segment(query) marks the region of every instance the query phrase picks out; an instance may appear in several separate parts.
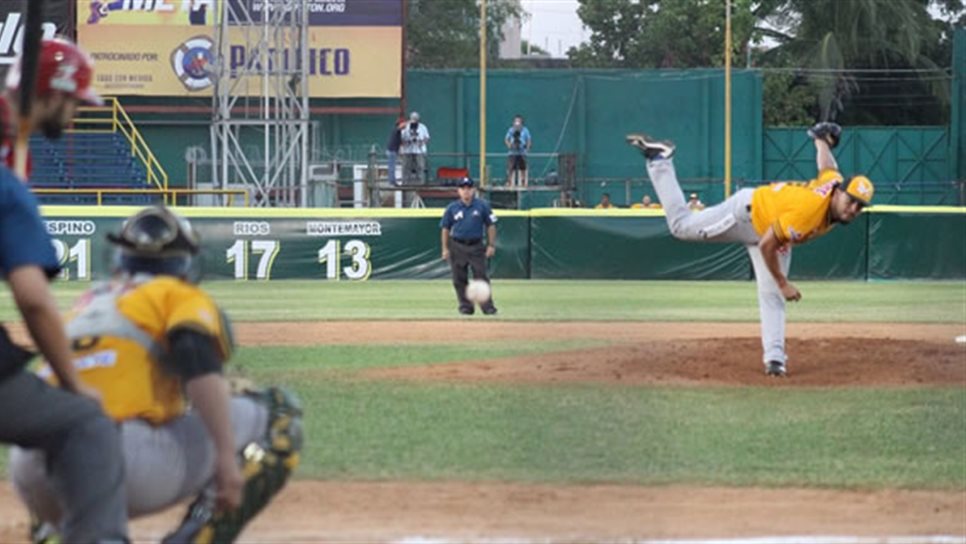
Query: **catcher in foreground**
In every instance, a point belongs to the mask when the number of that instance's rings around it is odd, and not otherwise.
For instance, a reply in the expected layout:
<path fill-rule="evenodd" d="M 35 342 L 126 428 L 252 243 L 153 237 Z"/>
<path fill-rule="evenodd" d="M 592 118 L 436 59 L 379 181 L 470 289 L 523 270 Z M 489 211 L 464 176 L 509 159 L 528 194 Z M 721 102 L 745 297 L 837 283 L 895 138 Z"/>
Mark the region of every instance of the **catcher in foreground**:
<path fill-rule="evenodd" d="M 816 147 L 817 177 L 806 183 L 775 183 L 755 189 L 742 189 L 720 204 L 698 212 L 688 209 L 671 160 L 675 150 L 673 142 L 656 140 L 644 134 L 630 134 L 626 136 L 628 144 L 638 149 L 646 158 L 648 173 L 663 206 L 670 231 L 679 240 L 744 244 L 753 263 L 758 289 L 765 371 L 768 376 L 785 376 L 787 361 L 785 350 L 785 302 L 801 300 L 801 292 L 787 279 L 793 246 L 824 235 L 837 224 L 849 224 L 871 201 L 875 188 L 866 176 L 856 175 L 846 182 L 839 170 L 831 150 L 839 143 L 841 128 L 836 123 L 815 124 L 808 132 Z"/>
<path fill-rule="evenodd" d="M 280 388 L 242 390 L 233 395 L 221 370 L 233 350 L 230 323 L 210 297 L 189 280 L 194 275 L 193 258 L 200 249 L 198 237 L 188 221 L 162 206 L 145 208 L 126 222 L 118 235 L 108 234 L 109 241 L 118 246 L 115 275 L 108 282 L 94 286 L 80 297 L 65 321 L 81 382 L 100 392 L 106 413 L 120 424 L 126 476 L 127 505 L 131 518 L 157 512 L 190 497 L 196 497 L 180 526 L 163 540 L 167 543 L 231 542 L 283 486 L 298 463 L 301 444 L 301 410 L 295 397 Z M 39 543 L 49 538 L 61 514 L 45 465 L 42 451 L 14 449 L 11 454 L 10 471 L 15 488 L 33 516 L 32 539 Z M 42 367 L 40 376 L 53 380 L 48 368 Z"/>

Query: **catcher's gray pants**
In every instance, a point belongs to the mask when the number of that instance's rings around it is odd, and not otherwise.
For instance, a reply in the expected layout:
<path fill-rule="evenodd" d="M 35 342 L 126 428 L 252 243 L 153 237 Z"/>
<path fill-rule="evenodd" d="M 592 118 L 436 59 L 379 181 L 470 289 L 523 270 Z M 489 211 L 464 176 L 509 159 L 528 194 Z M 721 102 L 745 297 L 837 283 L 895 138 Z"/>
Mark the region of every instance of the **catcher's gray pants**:
<path fill-rule="evenodd" d="M 754 189 L 742 189 L 720 204 L 697 212 L 688 208 L 677 178 L 672 159 L 658 159 L 646 162 L 648 173 L 664 209 L 670 233 L 678 239 L 689 241 L 740 243 L 745 246 L 753 265 L 758 291 L 764 362 L 775 361 L 786 362 L 785 343 L 785 298 L 766 265 L 758 245 L 760 239 L 751 222 L 750 208 Z M 787 277 L 791 260 L 791 251 L 790 247 L 780 253 L 779 260 L 783 272 Z"/>
<path fill-rule="evenodd" d="M 143 420 L 126 420 L 121 426 L 121 437 L 126 473 L 127 507 L 132 518 L 160 511 L 185 499 L 196 496 L 211 485 L 214 467 L 215 451 L 202 420 L 197 414 L 190 412 L 183 416 L 155 428 Z M 61 516 L 51 486 L 51 481 L 45 470 L 43 451 L 12 449 L 10 467 L 11 478 L 19 495 L 31 511 L 43 521 L 55 522 Z M 232 397 L 230 409 L 236 448 L 239 452 L 247 445 L 264 437 L 267 430 L 268 420 L 268 408 L 249 397 Z"/>
<path fill-rule="evenodd" d="M 0 382 L 0 442 L 12 444 L 42 452 L 47 462 L 41 461 L 39 468 L 49 474 L 47 486 L 51 502 L 64 511 L 60 528 L 65 542 L 124 542 L 127 532 L 127 516 L 124 497 L 124 468 L 116 425 L 106 417 L 94 401 L 50 386 L 31 373 L 20 371 Z"/>

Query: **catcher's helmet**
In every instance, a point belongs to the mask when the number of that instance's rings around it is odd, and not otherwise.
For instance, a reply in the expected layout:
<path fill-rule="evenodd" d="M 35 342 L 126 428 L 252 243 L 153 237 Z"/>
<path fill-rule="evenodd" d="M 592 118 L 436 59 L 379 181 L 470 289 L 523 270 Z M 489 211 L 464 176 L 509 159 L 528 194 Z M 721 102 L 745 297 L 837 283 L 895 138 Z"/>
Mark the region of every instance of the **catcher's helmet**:
<path fill-rule="evenodd" d="M 142 210 L 127 220 L 118 234 L 109 233 L 106 239 L 120 248 L 116 264 L 119 269 L 132 273 L 144 273 L 175 276 L 187 279 L 190 275 L 193 256 L 200 251 L 200 238 L 187 220 L 163 206 L 152 206 Z"/>
<path fill-rule="evenodd" d="M 102 105 L 103 101 L 91 86 L 93 75 L 93 65 L 90 57 L 69 39 L 61 37 L 42 39 L 37 72 L 35 95 L 41 97 L 49 95 L 56 91 L 62 92 L 76 98 L 82 102 L 93 105 Z M 8 72 L 5 86 L 9 89 L 19 89 L 21 77 L 21 59 L 18 59 Z"/>

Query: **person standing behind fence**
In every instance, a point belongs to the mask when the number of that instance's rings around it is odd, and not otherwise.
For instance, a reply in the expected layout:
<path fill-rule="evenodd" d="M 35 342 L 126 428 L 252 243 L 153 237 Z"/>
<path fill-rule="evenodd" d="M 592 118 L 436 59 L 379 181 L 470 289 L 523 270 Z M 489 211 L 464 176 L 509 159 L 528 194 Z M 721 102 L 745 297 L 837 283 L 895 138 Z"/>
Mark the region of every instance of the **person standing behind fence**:
<path fill-rule="evenodd" d="M 420 120 L 420 114 L 414 111 L 410 115 L 410 121 L 401 130 L 401 143 L 400 151 L 403 161 L 403 184 L 424 184 L 426 180 L 426 161 L 427 147 L 430 137 L 428 129 Z"/>
<path fill-rule="evenodd" d="M 473 315 L 475 305 L 466 297 L 466 288 L 468 284 L 468 268 L 472 268 L 474 279 L 490 282 L 487 271 L 487 260 L 495 255 L 496 225 L 497 219 L 488 202 L 475 196 L 474 182 L 470 177 L 464 177 L 459 181 L 458 188 L 459 198 L 447 207 L 440 222 L 441 236 L 442 259 L 450 263 L 454 286 L 459 304 L 458 311 L 464 315 Z M 489 315 L 497 314 L 497 310 L 491 298 L 480 305 L 484 314 Z"/>
<path fill-rule="evenodd" d="M 398 185 L 399 181 L 396 176 L 396 166 L 398 155 L 401 145 L 401 132 L 405 124 L 405 118 L 400 116 L 396 121 L 390 135 L 386 148 L 388 175 L 388 180 L 391 185 Z"/>
<path fill-rule="evenodd" d="M 528 183 L 527 155 L 532 145 L 532 140 L 529 130 L 524 124 L 524 118 L 519 114 L 514 117 L 513 122 L 505 137 L 505 143 L 508 149 L 507 168 L 507 186 L 521 186 L 526 187 Z"/>

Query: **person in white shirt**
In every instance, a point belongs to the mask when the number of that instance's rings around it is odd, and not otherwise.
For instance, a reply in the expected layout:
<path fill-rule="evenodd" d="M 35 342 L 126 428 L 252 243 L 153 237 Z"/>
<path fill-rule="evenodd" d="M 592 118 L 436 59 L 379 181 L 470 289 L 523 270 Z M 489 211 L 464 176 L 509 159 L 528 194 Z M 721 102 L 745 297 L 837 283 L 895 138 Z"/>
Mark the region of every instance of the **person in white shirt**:
<path fill-rule="evenodd" d="M 402 144 L 399 151 L 402 157 L 403 171 L 403 184 L 424 184 L 426 180 L 426 163 L 427 145 L 430 139 L 428 128 L 420 122 L 420 117 L 418 112 L 413 111 L 410 115 L 410 121 L 401 130 Z"/>

